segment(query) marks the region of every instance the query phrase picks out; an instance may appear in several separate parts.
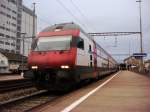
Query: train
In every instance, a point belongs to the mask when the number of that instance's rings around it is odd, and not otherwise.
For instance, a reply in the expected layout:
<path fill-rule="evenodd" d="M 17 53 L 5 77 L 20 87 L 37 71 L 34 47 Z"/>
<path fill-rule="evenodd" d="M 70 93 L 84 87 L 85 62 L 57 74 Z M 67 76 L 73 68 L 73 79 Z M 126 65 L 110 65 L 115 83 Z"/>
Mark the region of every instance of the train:
<path fill-rule="evenodd" d="M 54 89 L 61 90 L 72 87 L 74 85 L 78 84 L 83 81 L 87 80 L 91 80 L 100 78 L 100 77 L 117 71 L 117 63 L 115 59 L 108 53 L 88 34 L 77 24 L 73 23 L 63 23 L 59 24 L 56 24 L 48 27 L 41 31 L 33 41 L 31 47 L 31 51 L 28 57 L 28 67 L 30 70 L 25 73 L 23 77 L 32 79 L 35 84 L 37 88 L 47 89 L 49 90 Z"/>
<path fill-rule="evenodd" d="M 27 61 L 27 57 L 25 56 L 23 56 L 19 54 L 11 53 L 5 50 L 1 50 L 0 48 L 0 74 L 18 74 L 22 71 L 26 71 L 28 70 Z M 23 57 L 23 61 L 22 63 L 22 59 Z"/>

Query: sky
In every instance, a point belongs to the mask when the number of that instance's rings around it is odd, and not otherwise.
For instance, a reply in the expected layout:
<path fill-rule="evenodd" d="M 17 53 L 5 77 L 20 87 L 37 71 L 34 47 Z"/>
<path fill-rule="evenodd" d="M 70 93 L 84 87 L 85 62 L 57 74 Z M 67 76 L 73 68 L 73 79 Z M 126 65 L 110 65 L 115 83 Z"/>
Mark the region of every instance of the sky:
<path fill-rule="evenodd" d="M 38 24 L 37 30 L 40 31 L 44 28 L 51 25 L 60 23 L 73 22 L 74 22 L 80 25 L 87 33 L 92 32 L 100 32 L 98 33 L 105 32 L 138 32 L 140 31 L 139 22 L 139 3 L 134 0 L 23 0 L 24 5 L 25 5 L 30 8 L 33 9 L 33 7 L 32 3 L 35 2 L 36 4 L 36 12 L 38 20 L 37 24 Z M 134 53 L 140 52 L 140 36 L 137 34 L 134 35 L 122 36 L 113 37 L 115 36 L 109 37 L 94 37 L 95 41 L 98 43 L 107 51 L 117 60 L 120 62 L 125 58 Z M 143 42 L 144 52 L 149 54 L 148 55 L 145 59 L 150 59 L 150 44 L 149 46 L 150 40 L 150 0 L 142 0 L 142 22 Z M 118 54 L 128 54 L 126 55 L 116 55 Z"/>

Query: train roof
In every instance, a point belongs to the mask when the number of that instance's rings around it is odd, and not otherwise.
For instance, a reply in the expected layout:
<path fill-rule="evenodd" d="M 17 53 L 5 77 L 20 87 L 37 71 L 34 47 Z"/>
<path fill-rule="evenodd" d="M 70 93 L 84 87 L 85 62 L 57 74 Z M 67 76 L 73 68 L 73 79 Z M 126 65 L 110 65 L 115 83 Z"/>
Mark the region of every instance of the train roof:
<path fill-rule="evenodd" d="M 93 38 L 91 38 L 91 36 L 85 32 L 84 31 L 78 24 L 72 22 L 70 23 L 65 23 L 55 24 L 46 28 L 40 32 L 52 32 L 58 30 L 56 29 L 61 29 L 61 31 L 66 30 L 79 30 L 86 35 L 89 39 L 93 40 Z"/>
<path fill-rule="evenodd" d="M 42 31 L 42 32 L 55 31 L 56 29 L 67 30 L 80 30 L 80 31 L 85 33 L 81 27 L 79 25 L 72 22 L 70 23 L 68 23 L 56 24 L 48 27 L 43 30 Z"/>

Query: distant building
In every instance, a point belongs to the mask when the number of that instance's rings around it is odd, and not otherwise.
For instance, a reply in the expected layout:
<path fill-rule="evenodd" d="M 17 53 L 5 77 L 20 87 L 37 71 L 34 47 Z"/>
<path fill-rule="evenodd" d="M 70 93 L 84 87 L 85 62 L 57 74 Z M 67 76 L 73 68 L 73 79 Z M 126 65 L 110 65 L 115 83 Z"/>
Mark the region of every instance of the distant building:
<path fill-rule="evenodd" d="M 34 16 L 34 13 L 33 11 L 25 6 L 22 6 L 22 18 L 21 31 L 22 33 L 26 33 L 25 36 L 26 37 L 32 37 L 33 35 L 33 29 L 34 31 L 33 26 L 33 16 L 34 18 L 35 16 L 35 35 L 37 31 L 36 32 L 37 27 L 36 22 L 37 24 L 37 16 L 36 15 Z M 24 55 L 27 56 L 28 56 L 30 49 L 31 51 L 31 46 L 32 38 L 26 38 L 24 41 L 25 48 L 24 51 L 25 49 Z M 21 41 L 21 46 L 20 53 L 23 54 L 23 50 L 22 49 L 23 45 L 23 41 Z"/>
<path fill-rule="evenodd" d="M 135 56 L 131 56 L 129 57 L 125 59 L 124 58 L 124 62 L 127 66 L 128 65 L 139 67 L 140 63 L 140 59 L 138 58 L 133 57 Z"/>
<path fill-rule="evenodd" d="M 10 53 L 14 53 L 21 54 L 22 49 L 21 33 L 26 33 L 26 36 L 32 37 L 33 27 L 33 11 L 32 11 L 26 7 L 22 5 L 22 0 L 0 0 L 0 49 L 2 49 Z M 32 39 L 27 39 L 25 43 L 25 55 L 27 55 L 29 50 L 30 50 L 31 40 Z M 35 23 L 36 25 L 36 20 Z M 36 27 L 34 28 L 36 29 Z M 36 32 L 36 30 L 34 31 Z"/>
<path fill-rule="evenodd" d="M 148 60 L 144 62 L 144 65 L 145 69 L 150 71 L 150 60 Z"/>

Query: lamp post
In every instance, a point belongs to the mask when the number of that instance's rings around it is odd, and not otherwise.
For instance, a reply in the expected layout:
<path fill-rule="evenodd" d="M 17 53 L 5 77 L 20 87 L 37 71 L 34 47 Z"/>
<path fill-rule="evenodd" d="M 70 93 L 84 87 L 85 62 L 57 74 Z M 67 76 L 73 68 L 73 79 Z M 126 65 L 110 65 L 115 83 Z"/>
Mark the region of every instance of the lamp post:
<path fill-rule="evenodd" d="M 24 74 L 24 69 L 23 71 L 24 65 L 24 41 L 26 33 L 21 33 L 22 36 L 23 34 L 22 39 L 22 62 L 21 66 L 22 64 L 22 69 L 21 76 L 25 75 Z"/>
<path fill-rule="evenodd" d="M 142 55 L 143 52 L 143 40 L 142 27 L 142 12 L 141 7 L 142 9 L 141 4 L 142 0 L 141 2 L 141 0 L 137 1 L 135 1 L 139 3 L 139 9 L 140 23 L 140 51 Z M 141 56 L 140 65 L 139 71 L 142 71 L 143 69 L 143 57 Z"/>
<path fill-rule="evenodd" d="M 143 40 L 142 27 L 142 17 L 141 13 L 142 15 L 141 6 L 141 0 L 135 2 L 139 2 L 139 10 L 140 22 L 140 50 L 142 54 L 143 52 Z"/>
<path fill-rule="evenodd" d="M 36 3 L 33 3 L 33 29 L 32 36 L 33 38 L 31 39 L 35 38 L 35 7 Z"/>

